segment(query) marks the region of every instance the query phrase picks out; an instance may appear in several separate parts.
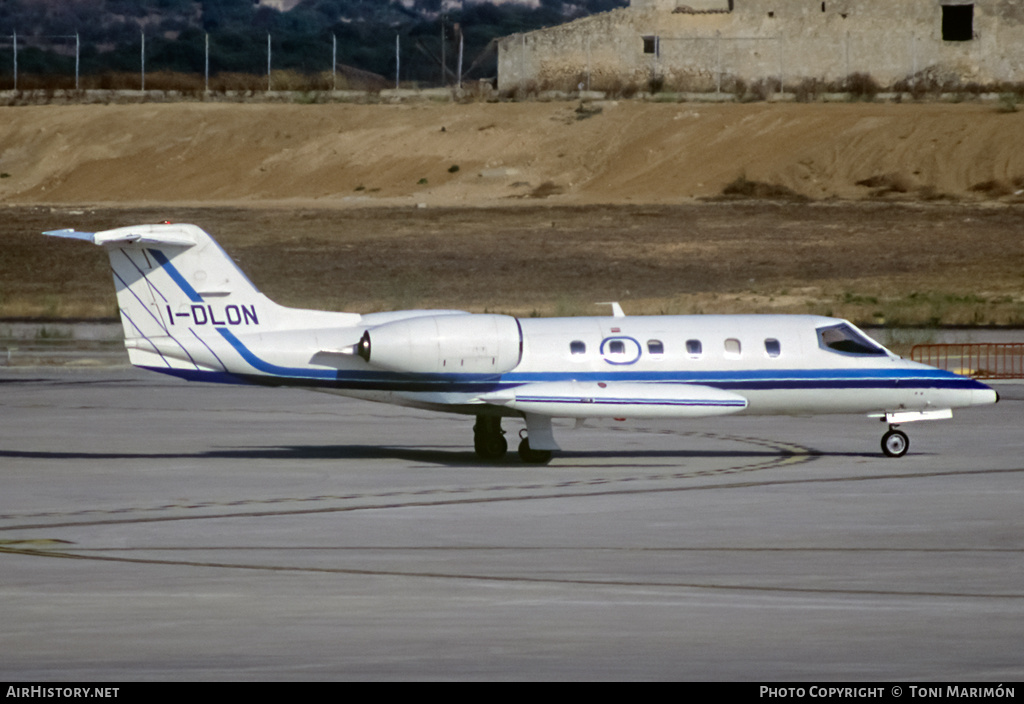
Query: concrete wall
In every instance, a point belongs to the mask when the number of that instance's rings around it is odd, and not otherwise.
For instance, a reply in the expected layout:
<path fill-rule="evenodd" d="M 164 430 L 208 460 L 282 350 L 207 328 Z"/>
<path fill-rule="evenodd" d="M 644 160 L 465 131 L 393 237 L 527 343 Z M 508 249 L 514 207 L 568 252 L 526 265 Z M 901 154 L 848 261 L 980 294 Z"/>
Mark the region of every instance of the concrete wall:
<path fill-rule="evenodd" d="M 910 78 L 947 82 L 990 84 L 1000 81 L 1024 82 L 1024 1 L 1012 0 L 862 0 L 633 0 L 632 6 L 582 19 L 562 26 L 506 37 L 499 44 L 498 80 L 501 91 L 522 88 L 573 90 L 583 83 L 585 89 L 604 90 L 633 85 L 645 90 L 654 78 L 668 90 L 716 90 L 739 78 L 749 83 L 763 79 L 783 79 L 788 87 L 808 77 L 836 82 L 853 73 L 869 73 L 883 88 Z M 943 40 L 943 6 L 969 5 L 972 24 L 971 40 L 963 41 Z"/>

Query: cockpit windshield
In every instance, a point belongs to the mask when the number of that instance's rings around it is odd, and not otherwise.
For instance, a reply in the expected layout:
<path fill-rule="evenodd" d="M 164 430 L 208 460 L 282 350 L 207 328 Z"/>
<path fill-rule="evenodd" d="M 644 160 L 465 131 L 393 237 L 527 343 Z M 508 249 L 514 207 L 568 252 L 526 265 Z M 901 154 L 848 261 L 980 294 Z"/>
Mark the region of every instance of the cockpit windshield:
<path fill-rule="evenodd" d="M 847 354 L 885 356 L 886 350 L 873 341 L 847 324 L 843 323 L 817 329 L 820 346 L 824 349 Z"/>

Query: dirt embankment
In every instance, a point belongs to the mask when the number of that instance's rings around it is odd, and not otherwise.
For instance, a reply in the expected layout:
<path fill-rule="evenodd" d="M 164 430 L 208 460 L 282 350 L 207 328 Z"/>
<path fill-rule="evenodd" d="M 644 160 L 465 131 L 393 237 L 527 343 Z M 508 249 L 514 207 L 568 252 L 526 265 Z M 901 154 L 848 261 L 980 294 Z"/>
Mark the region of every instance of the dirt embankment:
<path fill-rule="evenodd" d="M 1020 200 L 1024 194 L 1024 112 L 1008 113 L 986 104 L 668 104 L 604 102 L 582 109 L 575 103 L 328 105 L 206 104 L 198 103 L 0 108 L 0 203 L 129 204 L 151 203 L 259 205 L 273 203 L 337 207 L 425 203 L 429 206 L 478 206 L 544 197 L 557 204 L 675 203 L 718 195 L 737 178 L 782 186 L 811 199 L 936 198 Z"/>
<path fill-rule="evenodd" d="M 1024 225 L 1020 207 L 997 207 L 939 202 L 925 205 L 870 202 L 805 203 L 744 201 L 669 205 L 541 205 L 498 208 L 360 208 L 108 207 L 12 206 L 3 209 L 0 236 L 0 318 L 116 317 L 116 306 L 106 253 L 100 248 L 38 234 L 42 231 L 64 227 L 93 231 L 139 222 L 196 222 L 210 231 L 265 294 L 287 306 L 365 312 L 423 307 L 455 308 L 528 315 L 606 315 L 609 309 L 594 302 L 619 300 L 629 314 L 688 313 L 824 313 L 874 325 L 1024 325 Z"/>
<path fill-rule="evenodd" d="M 593 301 L 620 300 L 630 313 L 818 312 L 884 325 L 1024 325 L 1024 218 L 1024 113 L 1002 113 L 990 105 L 811 104 L 650 104 L 622 102 L 590 105 L 583 113 L 570 103 L 353 105 L 272 105 L 188 104 L 0 108 L 0 317 L 89 318 L 117 315 L 106 257 L 99 248 L 39 236 L 40 231 L 65 227 L 92 231 L 142 222 L 191 221 L 211 231 L 268 295 L 289 306 L 359 311 L 433 306 L 532 315 L 600 314 Z M 729 185 L 755 199 L 712 201 Z"/>

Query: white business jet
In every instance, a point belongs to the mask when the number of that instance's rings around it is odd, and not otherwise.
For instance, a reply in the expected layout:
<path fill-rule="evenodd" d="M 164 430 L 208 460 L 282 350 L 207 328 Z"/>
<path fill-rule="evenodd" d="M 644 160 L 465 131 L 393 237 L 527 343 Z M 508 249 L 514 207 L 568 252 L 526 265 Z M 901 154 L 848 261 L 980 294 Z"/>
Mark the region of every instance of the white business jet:
<path fill-rule="evenodd" d="M 990 387 L 971 379 L 897 357 L 845 320 L 807 315 L 625 316 L 616 302 L 609 317 L 531 319 L 449 310 L 416 310 L 367 314 L 302 310 L 279 306 L 260 293 L 216 242 L 201 228 L 183 223 L 133 226 L 92 233 L 61 230 L 44 234 L 84 240 L 105 247 L 109 253 L 130 362 L 139 367 L 195 381 L 305 387 L 364 399 L 475 416 L 474 445 L 479 458 L 491 460 L 502 458 L 508 449 L 501 425 L 503 417 L 524 418 L 526 430 L 517 452 L 525 462 L 547 463 L 558 446 L 552 433 L 552 418 L 694 418 L 725 415 L 867 414 L 889 424 L 880 447 L 890 458 L 905 455 L 910 443 L 898 424 L 951 417 L 953 408 L 991 404 L 999 399 Z"/>

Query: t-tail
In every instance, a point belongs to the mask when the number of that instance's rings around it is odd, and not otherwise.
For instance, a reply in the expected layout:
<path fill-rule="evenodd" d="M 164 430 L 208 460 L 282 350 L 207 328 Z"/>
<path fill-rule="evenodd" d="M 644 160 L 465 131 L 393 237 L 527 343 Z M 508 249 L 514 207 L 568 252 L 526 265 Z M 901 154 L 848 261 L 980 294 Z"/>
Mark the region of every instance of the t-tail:
<path fill-rule="evenodd" d="M 92 233 L 65 229 L 44 234 L 88 241 L 106 248 L 109 255 L 126 345 L 132 365 L 168 372 L 228 372 L 231 365 L 218 350 L 240 337 L 257 334 L 264 339 L 294 323 L 296 311 L 276 304 L 260 292 L 212 237 L 194 224 L 159 224 L 126 227 Z"/>

